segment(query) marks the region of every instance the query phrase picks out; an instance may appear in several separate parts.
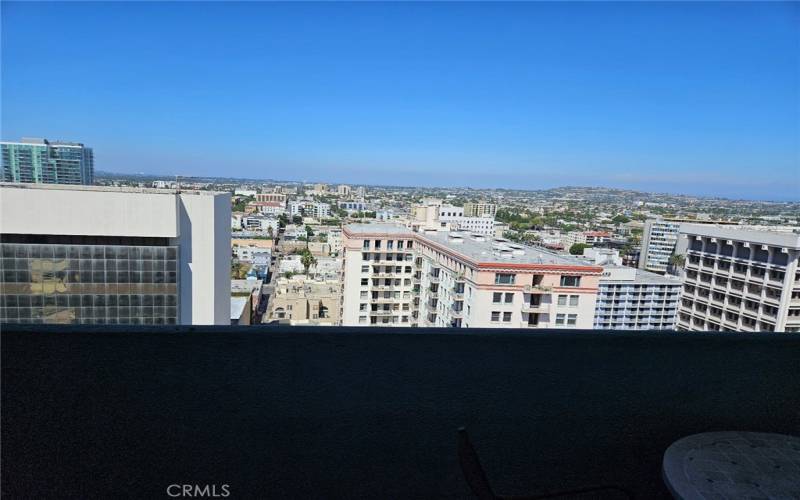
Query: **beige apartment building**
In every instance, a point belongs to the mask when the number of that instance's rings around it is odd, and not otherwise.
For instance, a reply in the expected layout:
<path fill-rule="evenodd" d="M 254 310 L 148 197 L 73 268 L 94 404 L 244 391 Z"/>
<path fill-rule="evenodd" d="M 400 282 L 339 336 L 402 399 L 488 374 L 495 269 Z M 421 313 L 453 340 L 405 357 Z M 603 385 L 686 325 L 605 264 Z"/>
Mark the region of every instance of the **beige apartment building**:
<path fill-rule="evenodd" d="M 342 325 L 514 328 L 592 328 L 601 267 L 584 263 L 575 258 L 515 244 L 504 239 L 460 232 L 414 232 L 404 227 L 390 224 L 353 224 L 343 229 L 344 265 L 342 296 Z"/>
<path fill-rule="evenodd" d="M 775 331 L 800 332 L 800 231 L 796 228 L 768 228 L 699 224 L 682 224 L 675 252 L 685 256 L 684 270 L 685 274 L 678 314 L 677 328 L 681 330 L 754 332 Z"/>
<path fill-rule="evenodd" d="M 277 203 L 281 205 L 281 206 L 285 206 L 287 198 L 287 194 L 273 192 L 271 193 L 260 193 L 256 194 L 256 202 L 267 203 Z"/>
<path fill-rule="evenodd" d="M 288 279 L 281 277 L 276 280 L 274 293 L 270 299 L 268 317 L 270 321 L 287 322 L 292 325 L 337 326 L 340 321 L 340 284 L 338 280 L 315 281 L 303 275 L 295 275 Z"/>
<path fill-rule="evenodd" d="M 480 217 L 489 216 L 493 218 L 496 216 L 497 204 L 485 203 L 465 203 L 463 209 L 463 217 Z"/>

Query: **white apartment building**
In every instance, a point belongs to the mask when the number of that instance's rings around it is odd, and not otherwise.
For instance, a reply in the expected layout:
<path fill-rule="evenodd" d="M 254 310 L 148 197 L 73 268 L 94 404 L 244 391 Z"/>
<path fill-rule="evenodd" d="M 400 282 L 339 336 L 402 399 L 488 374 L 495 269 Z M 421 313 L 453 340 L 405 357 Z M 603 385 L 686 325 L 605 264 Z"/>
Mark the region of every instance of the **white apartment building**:
<path fill-rule="evenodd" d="M 495 236 L 495 222 L 493 218 L 488 216 L 481 217 L 468 217 L 454 218 L 450 223 L 452 228 L 458 231 L 479 234 L 490 237 Z"/>
<path fill-rule="evenodd" d="M 297 216 L 312 217 L 316 219 L 330 218 L 331 214 L 330 209 L 330 204 L 321 202 L 315 202 L 307 200 L 299 200 L 295 201 L 289 201 L 288 206 L 289 216 Z"/>
<path fill-rule="evenodd" d="M 464 215 L 464 208 L 450 205 L 443 205 L 440 200 L 431 198 L 423 200 L 423 204 L 412 206 L 412 220 L 410 224 L 411 228 L 416 231 L 434 230 L 445 231 L 455 230 L 481 234 L 487 236 L 495 236 L 495 222 L 493 216 L 486 215 L 477 217 Z"/>
<path fill-rule="evenodd" d="M 350 196 L 351 192 L 352 191 L 350 186 L 346 185 L 339 185 L 337 188 L 337 194 L 342 197 L 345 197 Z"/>
<path fill-rule="evenodd" d="M 682 282 L 677 278 L 619 265 L 605 265 L 600 281 L 594 321 L 594 329 L 617 329 L 655 330 L 674 329 Z"/>
<path fill-rule="evenodd" d="M 268 263 L 271 257 L 271 250 L 266 248 L 248 245 L 244 245 L 240 246 L 238 245 L 233 247 L 233 251 L 239 261 L 252 263 L 261 257 L 260 260 L 265 261 Z"/>
<path fill-rule="evenodd" d="M 342 201 L 338 203 L 338 207 L 349 212 L 356 212 L 363 211 L 367 210 L 367 204 L 363 201 Z"/>
<path fill-rule="evenodd" d="M 414 232 L 402 226 L 390 224 L 353 224 L 344 227 L 344 260 L 342 325 L 518 328 L 592 328 L 597 290 L 602 268 L 539 249 L 534 250 L 501 239 L 460 232 Z"/>
<path fill-rule="evenodd" d="M 251 215 L 249 216 L 245 216 L 241 218 L 241 227 L 239 228 L 249 231 L 258 231 L 268 233 L 271 227 L 273 234 L 277 235 L 279 224 L 278 220 L 272 217 Z"/>
<path fill-rule="evenodd" d="M 685 255 L 684 269 L 685 273 L 677 324 L 678 330 L 756 332 L 773 331 L 800 332 L 800 270 L 797 265 L 800 254 L 800 228 L 765 228 L 696 224 L 683 224 L 675 253 Z"/>
<path fill-rule="evenodd" d="M 639 268 L 645 270 L 660 273 L 666 272 L 670 257 L 673 253 L 676 244 L 681 222 L 661 219 L 648 219 L 645 223 L 642 238 L 642 246 L 639 263 Z"/>
<path fill-rule="evenodd" d="M 443 221 L 448 221 L 452 220 L 456 218 L 464 218 L 464 208 L 450 205 L 440 205 L 438 208 L 439 215 L 439 219 Z"/>
<path fill-rule="evenodd" d="M 286 213 L 286 209 L 284 205 L 278 202 L 254 202 L 247 205 L 253 208 L 259 213 L 263 215 L 275 216 L 276 217 Z"/>
<path fill-rule="evenodd" d="M 231 194 L 205 191 L 186 191 L 35 184 L 0 184 L 0 322 L 31 323 L 134 324 L 230 324 L 230 234 Z M 48 207 L 52 210 L 34 210 L 30 207 Z"/>

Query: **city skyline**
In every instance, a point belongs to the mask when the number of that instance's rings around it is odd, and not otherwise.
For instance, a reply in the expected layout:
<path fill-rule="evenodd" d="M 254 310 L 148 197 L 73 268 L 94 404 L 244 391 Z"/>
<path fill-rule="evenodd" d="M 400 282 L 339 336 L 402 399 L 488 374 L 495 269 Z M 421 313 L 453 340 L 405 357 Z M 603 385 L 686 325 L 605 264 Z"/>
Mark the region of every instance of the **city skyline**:
<path fill-rule="evenodd" d="M 628 189 L 616 186 L 560 185 L 544 188 L 529 188 L 499 187 L 483 188 L 470 186 L 448 185 L 407 185 L 391 184 L 351 183 L 325 180 L 321 179 L 291 179 L 234 177 L 216 176 L 201 176 L 149 173 L 137 172 L 133 173 L 113 172 L 99 170 L 95 174 L 102 178 L 131 178 L 156 179 L 169 181 L 180 180 L 198 180 L 207 179 L 217 181 L 231 180 L 243 183 L 288 184 L 308 185 L 322 183 L 331 186 L 341 185 L 362 186 L 374 188 L 427 190 L 446 190 L 497 191 L 520 192 L 539 192 L 555 190 L 582 189 L 634 192 L 643 195 L 668 196 L 703 199 L 710 200 L 723 200 L 733 202 L 757 202 L 781 204 L 792 204 L 800 202 L 800 199 L 761 199 L 729 197 L 706 195 L 693 195 L 685 193 L 671 192 L 646 191 L 635 189 Z"/>
<path fill-rule="evenodd" d="M 351 184 L 453 186 L 459 184 L 475 188 L 542 189 L 565 186 L 591 186 L 751 200 L 797 201 L 800 170 L 797 79 L 797 4 L 195 4 L 11 4 L 3 3 L 3 140 L 33 135 L 85 142 L 95 148 L 97 170 L 158 175 L 165 170 L 192 177 L 236 175 L 303 178 Z M 58 92 L 50 86 L 53 71 L 60 75 Z M 45 53 L 47 64 L 35 63 Z"/>

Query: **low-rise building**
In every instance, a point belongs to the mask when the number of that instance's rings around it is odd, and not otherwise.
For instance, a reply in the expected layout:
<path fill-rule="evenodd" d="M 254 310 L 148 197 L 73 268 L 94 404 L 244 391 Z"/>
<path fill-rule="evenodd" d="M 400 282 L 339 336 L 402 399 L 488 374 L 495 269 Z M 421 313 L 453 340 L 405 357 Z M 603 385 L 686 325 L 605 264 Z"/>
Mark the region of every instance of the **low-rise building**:
<path fill-rule="evenodd" d="M 248 231 L 271 233 L 274 235 L 278 235 L 279 221 L 273 217 L 252 215 L 248 216 L 245 216 L 240 219 L 241 228 Z"/>
<path fill-rule="evenodd" d="M 262 300 L 262 289 L 263 281 L 256 279 L 237 279 L 231 281 L 231 310 L 230 319 L 232 325 L 250 325 L 258 322 L 256 315 L 260 301 Z"/>
<path fill-rule="evenodd" d="M 257 212 L 263 215 L 279 216 L 287 212 L 285 205 L 281 203 L 275 202 L 263 202 L 257 201 L 246 205 L 250 212 Z"/>
<path fill-rule="evenodd" d="M 287 198 L 286 194 L 274 192 L 269 192 L 265 193 L 257 193 L 255 196 L 256 202 L 278 203 L 281 206 L 285 206 Z"/>
<path fill-rule="evenodd" d="M 340 322 L 340 307 L 341 287 L 338 280 L 314 280 L 302 275 L 295 275 L 290 278 L 281 277 L 276 280 L 274 290 L 268 310 L 269 321 L 286 322 L 292 325 L 337 326 Z"/>

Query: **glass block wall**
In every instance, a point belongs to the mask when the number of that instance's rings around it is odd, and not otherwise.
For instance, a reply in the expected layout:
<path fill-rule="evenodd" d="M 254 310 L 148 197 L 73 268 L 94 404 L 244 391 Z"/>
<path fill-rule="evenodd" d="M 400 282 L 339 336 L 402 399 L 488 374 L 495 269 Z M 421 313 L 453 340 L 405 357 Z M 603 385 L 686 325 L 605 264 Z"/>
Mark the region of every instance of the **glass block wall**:
<path fill-rule="evenodd" d="M 178 247 L 166 245 L 9 243 L 6 237 L 0 244 L 0 322 L 12 323 L 99 324 L 177 324 L 179 315 L 178 274 Z"/>

